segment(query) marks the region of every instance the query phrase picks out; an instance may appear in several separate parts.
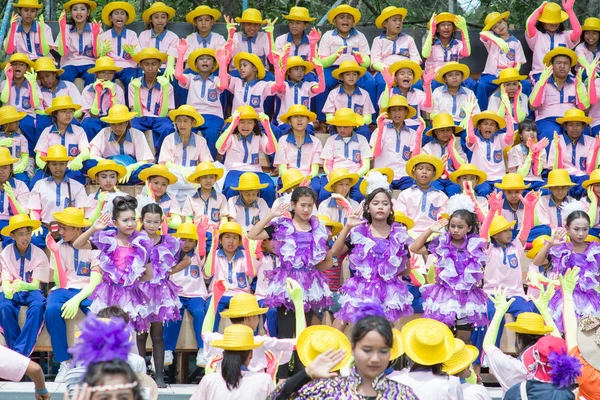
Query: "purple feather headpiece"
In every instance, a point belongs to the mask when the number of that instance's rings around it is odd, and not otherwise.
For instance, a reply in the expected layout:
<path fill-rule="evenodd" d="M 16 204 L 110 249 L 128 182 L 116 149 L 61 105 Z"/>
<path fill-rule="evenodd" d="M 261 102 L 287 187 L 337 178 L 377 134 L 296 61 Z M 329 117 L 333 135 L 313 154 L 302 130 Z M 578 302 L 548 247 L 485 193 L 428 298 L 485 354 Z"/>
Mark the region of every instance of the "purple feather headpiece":
<path fill-rule="evenodd" d="M 576 379 L 582 375 L 581 368 L 582 367 L 580 361 L 575 357 L 569 355 L 564 351 L 559 352 L 551 352 L 548 356 L 548 363 L 551 368 L 549 374 L 551 377 L 551 382 L 559 388 L 568 387 L 575 383 Z"/>
<path fill-rule="evenodd" d="M 80 325 L 81 330 L 81 334 L 74 345 L 69 349 L 69 353 L 73 355 L 73 365 L 80 365 L 86 367 L 93 363 L 113 360 L 118 358 L 126 361 L 132 344 L 131 339 L 131 329 L 122 318 L 109 319 L 99 318 L 93 315 L 88 315 Z"/>
<path fill-rule="evenodd" d="M 366 317 L 375 316 L 379 316 L 385 318 L 385 313 L 383 308 L 381 304 L 373 302 L 365 302 L 361 307 L 356 314 L 356 321 Z"/>

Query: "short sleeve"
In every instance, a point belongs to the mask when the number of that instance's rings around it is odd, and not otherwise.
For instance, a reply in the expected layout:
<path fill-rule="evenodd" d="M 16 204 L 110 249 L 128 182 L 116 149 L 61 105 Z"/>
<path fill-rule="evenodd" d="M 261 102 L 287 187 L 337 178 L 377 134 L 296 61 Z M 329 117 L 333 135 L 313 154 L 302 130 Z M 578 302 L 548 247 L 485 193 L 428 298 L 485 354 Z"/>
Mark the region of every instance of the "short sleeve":
<path fill-rule="evenodd" d="M 326 160 L 332 160 L 334 159 L 333 150 L 333 136 L 328 138 L 324 147 L 321 153 L 321 159 Z"/>
<path fill-rule="evenodd" d="M 362 159 L 369 158 L 373 157 L 372 156 L 372 152 L 371 148 L 365 137 L 361 135 L 360 134 L 359 138 L 361 146 L 361 153 Z"/>
<path fill-rule="evenodd" d="M 272 238 L 273 232 L 274 234 L 275 227 L 274 225 L 270 225 L 266 227 L 265 226 L 264 230 L 268 235 L 269 236 L 269 240 L 273 239 Z"/>
<path fill-rule="evenodd" d="M 43 181 L 38 181 L 34 186 L 29 196 L 27 204 L 27 208 L 30 210 L 41 210 L 42 206 L 41 207 L 40 185 Z"/>

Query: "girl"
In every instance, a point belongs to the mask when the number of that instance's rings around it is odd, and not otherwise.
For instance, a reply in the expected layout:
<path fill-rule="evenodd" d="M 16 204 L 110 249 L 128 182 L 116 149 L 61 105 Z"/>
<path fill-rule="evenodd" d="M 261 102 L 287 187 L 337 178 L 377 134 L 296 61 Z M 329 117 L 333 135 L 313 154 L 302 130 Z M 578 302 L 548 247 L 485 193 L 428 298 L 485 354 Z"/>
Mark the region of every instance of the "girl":
<path fill-rule="evenodd" d="M 392 323 L 402 318 L 413 314 L 412 304 L 413 296 L 409 293 L 407 284 L 402 281 L 402 276 L 410 274 L 410 268 L 407 268 L 408 254 L 408 247 L 412 242 L 407 233 L 406 226 L 395 223 L 392 205 L 392 197 L 387 180 L 382 174 L 372 173 L 367 176 L 367 195 L 362 208 L 357 207 L 349 217 L 342 231 L 337 238 L 331 250 L 332 256 L 339 256 L 348 252 L 350 267 L 354 274 L 341 288 L 340 311 L 335 314 L 335 318 L 345 322 L 356 323 L 356 317 L 363 303 L 373 303 L 384 304 L 385 318 Z M 367 223 L 361 222 L 361 217 L 366 219 Z"/>
<path fill-rule="evenodd" d="M 213 26 L 221 17 L 221 13 L 218 9 L 213 9 L 206 5 L 202 5 L 197 7 L 186 15 L 186 21 L 194 27 L 194 32 L 188 35 L 185 40 L 189 47 L 188 51 L 191 52 L 197 49 L 202 48 L 219 49 L 224 47 L 226 43 L 225 38 L 220 34 L 211 30 Z M 184 59 L 188 58 L 189 53 L 184 55 Z M 227 27 L 229 32 L 229 24 Z"/>
<path fill-rule="evenodd" d="M 529 118 L 519 123 L 518 128 L 518 136 L 520 140 L 519 144 L 512 146 L 508 152 L 508 158 L 507 167 L 509 173 L 517 173 L 523 177 L 525 184 L 530 186 L 531 190 L 537 190 L 541 189 L 544 183 L 542 176 L 542 172 L 547 159 L 545 147 L 549 144 L 547 137 L 537 142 L 537 126 L 535 122 Z"/>
<path fill-rule="evenodd" d="M 581 28 L 583 32 L 578 45 L 574 49 L 578 57 L 578 65 L 575 69 L 584 68 L 591 64 L 598 55 L 598 45 L 600 41 L 600 19 L 595 17 L 585 18 L 584 24 Z M 594 75 L 592 79 L 597 78 Z"/>
<path fill-rule="evenodd" d="M 510 108 L 510 112 L 515 123 L 519 123 L 525 120 L 530 115 L 528 95 L 522 92 L 524 87 L 523 82 L 527 82 L 527 75 L 521 75 L 516 68 L 506 68 L 500 71 L 498 78 L 491 82 L 499 87 L 489 96 L 487 110 L 498 113 L 498 115 L 503 116 L 505 112 L 505 105 L 503 99 L 505 93 L 508 97 Z"/>
<path fill-rule="evenodd" d="M 328 197 L 319 204 L 318 213 L 329 216 L 333 220 L 345 224 L 349 216 L 354 209 L 360 204 L 349 197 L 351 188 L 355 186 L 359 180 L 358 174 L 352 174 L 345 168 L 338 168 L 331 173 L 329 181 L 323 189 L 328 192 L 332 193 L 331 197 Z M 340 197 L 344 198 L 351 207 L 344 207 L 344 202 L 340 200 Z M 338 196 L 332 196 L 337 193 Z"/>
<path fill-rule="evenodd" d="M 23 112 L 19 112 L 14 106 L 6 105 L 0 108 L 0 146 L 8 149 L 11 157 L 19 159 L 19 163 L 14 165 L 13 173 L 15 174 L 15 178 L 29 186 L 29 176 L 25 171 L 29 164 L 29 143 L 23 134 L 20 129 L 20 123 L 27 115 Z"/>
<path fill-rule="evenodd" d="M 260 190 L 265 188 L 267 184 L 261 184 L 257 175 L 251 172 L 246 172 L 240 176 L 240 180 L 237 186 L 231 188 L 240 194 L 232 197 L 227 201 L 228 215 L 229 219 L 239 223 L 246 231 L 252 228 L 258 221 L 266 216 L 269 208 L 265 200 L 259 197 Z"/>
<path fill-rule="evenodd" d="M 16 3 L 13 3 L 13 9 L 17 12 L 12 15 L 10 28 L 5 47 L 6 53 L 10 55 L 16 54 L 20 54 L 32 61 L 42 56 L 47 56 L 51 48 L 55 49 L 51 28 L 44 21 L 44 17 L 42 12 L 36 20 L 37 12 L 44 6 L 36 0 L 20 0 Z"/>
<path fill-rule="evenodd" d="M 179 39 L 177 35 L 166 28 L 168 23 L 175 15 L 177 11 L 173 8 L 168 6 L 161 2 L 156 2 L 143 12 L 142 18 L 147 28 L 139 36 L 139 42 L 142 49 L 149 48 L 155 48 L 161 52 L 168 54 L 171 59 L 177 56 L 177 51 L 176 46 Z"/>
<path fill-rule="evenodd" d="M 20 180 L 16 179 L 14 175 L 14 163 L 18 160 L 11 157 L 9 150 L 4 147 L 0 147 L 0 184 L 3 189 L 0 198 L 0 204 L 3 204 L 0 208 L 0 230 L 8 225 L 10 217 L 17 214 L 28 214 L 29 212 L 26 207 L 28 202 L 29 195 L 29 191 L 25 184 Z M 13 239 L 9 236 L 2 235 L 2 246 L 5 247 L 9 244 L 13 243 Z"/>
<path fill-rule="evenodd" d="M 174 194 L 168 191 L 169 186 L 173 184 L 177 181 L 177 177 L 169 171 L 167 167 L 161 164 L 157 164 L 145 170 L 140 174 L 140 179 L 146 182 L 146 187 L 138 196 L 139 201 L 144 205 L 150 203 L 157 203 L 162 209 L 164 214 L 168 216 L 169 224 L 176 224 L 169 227 L 175 228 L 179 225 L 181 212 L 179 204 L 176 199 Z"/>
<path fill-rule="evenodd" d="M 535 211 L 535 215 L 534 222 L 535 226 L 532 230 L 527 241 L 532 242 L 537 236 L 544 235 L 550 236 L 552 231 L 565 226 L 566 217 L 563 217 L 563 207 L 574 199 L 567 195 L 571 187 L 576 185 L 572 183 L 567 170 L 561 169 L 553 169 L 548 173 L 547 183 L 543 188 L 549 190 L 550 194 L 541 196 Z"/>
<path fill-rule="evenodd" d="M 209 217 L 211 223 L 218 224 L 221 218 L 229 215 L 227 201 L 224 195 L 216 189 L 215 185 L 223 176 L 224 170 L 215 166 L 214 164 L 208 161 L 204 161 L 197 165 L 195 170 L 187 179 L 189 183 L 194 183 L 200 186 L 195 193 L 187 197 L 182 208 L 182 215 L 196 223 L 203 216 Z"/>
<path fill-rule="evenodd" d="M 112 207 L 112 201 L 117 196 L 125 196 L 126 194 L 120 191 L 116 186 L 119 180 L 125 175 L 127 171 L 125 167 L 111 160 L 101 160 L 96 167 L 90 169 L 88 173 L 90 179 L 95 180 L 98 186 L 98 190 L 89 194 L 88 199 L 90 203 L 90 207 L 86 209 L 86 215 L 93 224 L 103 213 L 109 213 L 105 210 L 105 206 Z"/>

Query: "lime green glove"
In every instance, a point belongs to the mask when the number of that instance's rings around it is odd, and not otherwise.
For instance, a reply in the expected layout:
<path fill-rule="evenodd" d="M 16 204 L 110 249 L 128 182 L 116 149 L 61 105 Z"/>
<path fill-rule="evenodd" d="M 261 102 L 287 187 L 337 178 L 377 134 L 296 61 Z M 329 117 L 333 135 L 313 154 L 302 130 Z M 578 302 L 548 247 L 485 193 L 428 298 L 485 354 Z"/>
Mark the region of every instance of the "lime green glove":
<path fill-rule="evenodd" d="M 32 105 L 35 110 L 39 107 L 40 97 L 37 90 L 37 75 L 35 71 L 29 71 L 25 73 L 25 78 L 30 86 L 30 90 Z"/>
<path fill-rule="evenodd" d="M 136 45 L 123 45 L 122 47 L 123 51 L 124 51 L 131 56 L 132 59 L 137 54 L 136 49 Z"/>
<path fill-rule="evenodd" d="M 529 173 L 531 167 L 532 159 L 532 153 L 533 152 L 529 151 L 527 156 L 522 165 L 517 169 L 517 173 L 522 177 L 525 178 Z"/>
<path fill-rule="evenodd" d="M 173 79 L 175 72 L 175 58 L 172 56 L 168 56 L 167 65 L 163 74 L 169 81 L 173 80 Z"/>
<path fill-rule="evenodd" d="M 13 281 L 13 282 L 10 286 L 10 287 L 14 292 L 39 290 L 40 285 L 40 281 L 38 279 L 34 279 L 31 284 L 20 280 Z"/>
<path fill-rule="evenodd" d="M 38 152 L 36 152 L 36 156 L 35 160 L 36 164 L 39 168 L 43 170 L 45 168 L 46 164 L 41 158 L 41 154 L 38 150 Z"/>
<path fill-rule="evenodd" d="M 10 186 L 9 182 L 5 182 L 3 185 L 3 189 L 12 202 L 15 206 L 16 207 L 19 214 L 27 214 L 27 212 L 17 200 L 15 197 L 13 188 Z"/>
<path fill-rule="evenodd" d="M 92 224 L 101 216 L 103 207 L 105 202 L 109 195 L 109 192 L 101 191 L 98 194 L 97 205 L 92 215 L 88 218 L 92 223 Z"/>
<path fill-rule="evenodd" d="M 141 79 L 143 78 L 135 78 L 130 81 L 130 85 L 132 85 L 134 89 L 134 93 L 133 110 L 134 111 L 136 112 L 138 117 L 142 117 L 142 110 L 140 96 L 140 90 L 142 82 Z"/>
<path fill-rule="evenodd" d="M 287 277 L 286 282 L 286 290 L 289 296 L 293 303 L 296 316 L 296 337 L 298 337 L 306 327 L 306 321 L 304 309 L 304 300 L 303 302 L 304 293 L 302 288 L 297 281 Z"/>
<path fill-rule="evenodd" d="M 502 321 L 511 304 L 515 301 L 515 297 L 507 301 L 506 297 L 507 289 L 500 286 L 494 290 L 494 296 L 488 295 L 488 297 L 492 302 L 496 309 L 493 319 L 490 322 L 487 332 L 484 338 L 483 345 L 484 351 L 491 346 L 495 346 L 501 321 Z"/>
<path fill-rule="evenodd" d="M 39 27 L 38 25 L 39 32 L 40 44 L 42 55 L 44 56 L 48 55 L 50 49 L 48 44 L 44 33 L 45 23 L 43 13 L 38 17 Z"/>
<path fill-rule="evenodd" d="M 66 302 L 61 308 L 62 313 L 61 316 L 64 319 L 72 319 L 76 316 L 80 306 L 81 302 L 91 295 L 97 286 L 101 283 L 102 279 L 102 274 L 98 272 L 92 271 L 90 276 L 90 280 L 89 284 L 84 287 L 78 294 Z"/>
<path fill-rule="evenodd" d="M 7 138 L 0 139 L 0 147 L 12 147 L 12 144 L 14 139 L 11 137 L 5 137 Z"/>
<path fill-rule="evenodd" d="M 168 94 L 169 84 L 169 79 L 164 76 L 159 76 L 156 81 L 160 84 L 162 93 L 163 96 L 162 101 L 160 108 L 160 112 L 159 116 L 161 117 L 165 117 L 167 116 L 169 111 L 168 106 L 168 102 L 169 98 Z"/>
<path fill-rule="evenodd" d="M 119 180 L 119 184 L 124 184 L 128 183 L 132 173 L 138 169 L 141 166 L 145 164 L 145 162 L 141 161 L 143 162 L 138 162 L 130 165 L 126 167 L 127 172 L 124 177 Z"/>
<path fill-rule="evenodd" d="M 6 299 L 9 300 L 11 300 L 12 299 L 15 292 L 11 289 L 10 284 L 11 283 L 7 280 L 3 280 L 5 281 L 2 281 L 2 290 Z"/>

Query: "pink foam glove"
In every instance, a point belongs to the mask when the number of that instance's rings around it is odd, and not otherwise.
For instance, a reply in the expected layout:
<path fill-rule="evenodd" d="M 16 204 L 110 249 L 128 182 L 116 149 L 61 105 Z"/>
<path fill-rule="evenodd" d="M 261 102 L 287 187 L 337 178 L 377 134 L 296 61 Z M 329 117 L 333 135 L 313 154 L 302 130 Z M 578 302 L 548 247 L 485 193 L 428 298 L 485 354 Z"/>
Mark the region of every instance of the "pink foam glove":
<path fill-rule="evenodd" d="M 315 58 L 316 54 L 316 48 L 317 44 L 321 37 L 321 32 L 315 28 L 313 27 L 310 32 L 308 36 L 309 46 L 309 61 L 311 61 Z"/>
<path fill-rule="evenodd" d="M 373 158 L 376 158 L 380 156 L 382 151 L 382 140 L 384 127 L 385 119 L 388 118 L 388 114 L 384 112 L 379 115 L 377 119 L 377 134 L 374 146 L 373 153 Z"/>
<path fill-rule="evenodd" d="M 4 71 L 6 76 L 6 86 L 4 90 L 6 90 L 7 94 L 8 94 L 7 99 L 2 99 L 3 102 L 8 103 L 10 102 L 12 91 L 14 72 L 11 64 L 10 63 L 5 67 Z"/>
<path fill-rule="evenodd" d="M 262 244 L 263 240 L 258 240 L 256 244 L 255 257 L 257 260 L 261 260 L 263 257 Z"/>
<path fill-rule="evenodd" d="M 225 292 L 227 291 L 227 288 L 224 280 L 221 279 L 216 281 L 213 287 L 214 305 L 214 313 L 216 314 L 220 300 Z"/>
<path fill-rule="evenodd" d="M 501 193 L 496 190 L 494 190 L 491 194 L 487 196 L 488 202 L 490 209 L 489 213 L 490 212 L 499 211 L 502 207 L 503 202 L 502 195 Z"/>
<path fill-rule="evenodd" d="M 58 20 L 59 24 L 59 30 L 58 49 L 59 55 L 63 56 L 67 55 L 68 51 L 66 34 L 67 30 L 66 12 L 63 10 Z M 92 35 L 92 39 L 94 39 L 94 35 Z"/>
<path fill-rule="evenodd" d="M 56 266 L 59 278 L 59 285 L 61 288 L 65 288 L 67 284 L 67 278 L 66 273 L 62 264 L 62 259 L 61 261 L 58 245 L 50 233 L 46 237 L 46 243 L 47 247 L 54 255 L 56 263 Z"/>
<path fill-rule="evenodd" d="M 430 28 L 431 36 L 434 37 L 435 37 L 437 30 L 437 24 L 436 20 L 437 16 L 434 12 L 430 20 Z"/>
<path fill-rule="evenodd" d="M 413 151 L 411 155 L 411 157 L 418 155 L 421 152 L 422 148 L 422 135 L 425 128 L 426 124 L 422 117 L 418 117 L 419 124 L 416 133 L 415 146 Z"/>
<path fill-rule="evenodd" d="M 209 217 L 205 216 L 201 216 L 197 222 L 198 247 L 198 254 L 201 259 L 206 255 L 206 234 L 210 228 L 210 224 Z"/>
<path fill-rule="evenodd" d="M 555 131 L 554 133 L 553 146 L 555 146 L 556 163 L 555 168 L 562 169 L 563 169 L 563 149 L 560 138 L 557 132 Z"/>
<path fill-rule="evenodd" d="M 242 243 L 246 260 L 246 272 L 245 270 L 246 275 L 252 277 L 256 275 L 253 263 L 253 259 L 252 255 L 250 251 L 248 239 L 244 234 L 242 237 Z"/>
<path fill-rule="evenodd" d="M 11 19 L 10 24 L 11 24 L 9 33 L 7 41 L 6 54 L 11 56 L 16 50 L 16 41 L 15 43 L 16 35 L 16 31 L 18 27 L 19 14 L 12 12 Z"/>
<path fill-rule="evenodd" d="M 342 207 L 348 214 L 348 215 L 352 214 L 353 210 L 352 207 L 346 198 L 345 198 L 339 194 L 335 193 L 332 193 L 331 197 L 334 198 L 337 204 L 342 206 Z"/>
<path fill-rule="evenodd" d="M 364 59 L 361 53 L 357 51 L 352 51 L 352 54 L 355 60 L 358 64 L 358 65 L 362 65 L 362 64 L 364 61 Z"/>
<path fill-rule="evenodd" d="M 387 88 L 391 89 L 394 86 L 395 82 L 394 77 L 391 76 L 388 66 L 386 66 L 382 68 L 380 72 L 383 78 L 386 83 Z"/>
<path fill-rule="evenodd" d="M 436 70 L 432 67 L 428 67 L 423 73 L 422 75 L 424 91 L 426 96 L 423 106 L 429 109 L 433 106 L 432 93 L 431 83 L 435 78 L 437 74 Z"/>
<path fill-rule="evenodd" d="M 266 349 L 265 354 L 267 360 L 267 364 L 266 371 L 271 377 L 274 381 L 276 380 L 276 376 L 280 359 L 281 359 L 283 352 L 279 351 L 279 355 L 277 358 L 275 355 L 272 351 Z"/>

